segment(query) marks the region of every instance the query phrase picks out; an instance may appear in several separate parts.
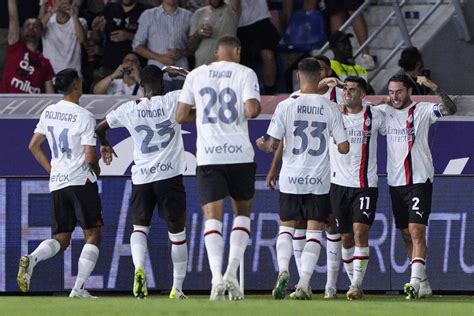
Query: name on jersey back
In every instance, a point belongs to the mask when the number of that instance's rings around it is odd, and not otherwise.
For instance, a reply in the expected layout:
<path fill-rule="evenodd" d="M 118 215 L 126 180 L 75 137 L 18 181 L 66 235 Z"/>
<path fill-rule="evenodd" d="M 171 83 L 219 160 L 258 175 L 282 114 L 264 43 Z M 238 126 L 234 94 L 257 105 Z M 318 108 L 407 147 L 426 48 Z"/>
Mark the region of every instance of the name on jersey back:
<path fill-rule="evenodd" d="M 302 105 L 298 105 L 297 108 L 297 113 L 302 114 L 325 115 L 324 114 L 323 112 L 324 108 L 322 105 L 321 107 L 317 106 Z"/>
<path fill-rule="evenodd" d="M 45 111 L 45 119 L 49 119 L 62 121 L 69 122 L 76 122 L 77 118 L 77 114 L 66 113 L 55 111 Z"/>
<path fill-rule="evenodd" d="M 158 117 L 165 116 L 165 112 L 163 108 L 158 108 L 160 109 L 152 109 L 154 110 L 146 109 L 137 109 L 138 118 L 154 118 Z"/>
<path fill-rule="evenodd" d="M 221 71 L 209 70 L 209 78 L 213 79 L 230 78 L 232 75 L 232 71 L 227 70 Z"/>

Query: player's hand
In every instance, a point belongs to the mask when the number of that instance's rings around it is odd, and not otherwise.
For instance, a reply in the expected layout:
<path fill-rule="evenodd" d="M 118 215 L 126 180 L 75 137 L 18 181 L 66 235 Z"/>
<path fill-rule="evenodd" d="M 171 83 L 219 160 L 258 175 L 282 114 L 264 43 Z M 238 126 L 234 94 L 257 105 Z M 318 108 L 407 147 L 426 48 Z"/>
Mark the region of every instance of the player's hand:
<path fill-rule="evenodd" d="M 114 150 L 113 149 L 110 145 L 101 145 L 100 148 L 101 155 L 103 160 L 106 165 L 110 165 L 113 159 L 113 156 L 118 157 Z"/>
<path fill-rule="evenodd" d="M 103 32 L 105 27 L 106 22 L 104 16 L 98 16 L 93 19 L 91 27 L 93 31 L 98 31 Z"/>
<path fill-rule="evenodd" d="M 196 32 L 200 38 L 208 38 L 212 36 L 213 31 L 212 27 L 206 24 L 201 24 Z"/>
<path fill-rule="evenodd" d="M 181 67 L 173 66 L 165 66 L 162 70 L 167 73 L 170 77 L 175 77 L 179 76 L 186 77 L 189 72 L 189 71 Z"/>
<path fill-rule="evenodd" d="M 346 113 L 348 113 L 346 104 L 343 99 L 343 101 L 342 102 L 338 104 L 338 109 L 341 114 L 346 115 L 348 114 Z"/>
<path fill-rule="evenodd" d="M 275 190 L 277 181 L 277 171 L 272 168 L 271 168 L 268 173 L 266 177 L 266 183 L 267 187 L 271 189 L 271 190 Z"/>
<path fill-rule="evenodd" d="M 160 53 L 159 58 L 155 59 L 165 65 L 173 65 L 176 63 L 177 59 L 174 55 L 168 54 L 161 54 Z"/>
<path fill-rule="evenodd" d="M 337 86 L 338 87 L 342 87 L 345 85 L 344 82 L 343 82 L 337 78 L 331 77 L 330 77 L 322 79 L 319 83 L 319 86 L 320 88 L 326 86 L 333 88 Z"/>
<path fill-rule="evenodd" d="M 417 83 L 421 85 L 423 85 L 427 87 L 433 91 L 434 92 L 436 92 L 438 88 L 438 85 L 426 77 L 424 76 L 418 76 L 417 79 Z"/>
<path fill-rule="evenodd" d="M 110 33 L 110 37 L 111 41 L 115 42 L 119 42 L 128 41 L 133 39 L 133 34 L 127 31 L 123 30 L 115 30 Z"/>
<path fill-rule="evenodd" d="M 265 152 L 267 152 L 267 148 L 266 143 L 264 136 L 261 137 L 256 140 L 256 146 L 261 150 Z"/>

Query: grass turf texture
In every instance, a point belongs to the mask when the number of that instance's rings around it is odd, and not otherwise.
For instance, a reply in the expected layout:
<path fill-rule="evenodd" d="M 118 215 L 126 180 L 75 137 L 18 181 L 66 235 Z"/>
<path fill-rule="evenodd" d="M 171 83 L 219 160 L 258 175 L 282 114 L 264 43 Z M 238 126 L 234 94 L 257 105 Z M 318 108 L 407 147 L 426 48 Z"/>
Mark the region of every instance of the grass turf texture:
<path fill-rule="evenodd" d="M 152 295 L 143 300 L 138 300 L 132 297 L 103 295 L 96 299 L 71 299 L 60 296 L 6 296 L 0 297 L 0 315 L 13 315 L 17 316 L 30 315 L 97 315 L 101 316 L 116 315 L 228 315 L 251 316 L 268 315 L 326 315 L 330 316 L 345 315 L 355 316 L 360 315 L 368 316 L 373 315 L 392 315 L 403 316 L 414 315 L 418 316 L 453 315 L 474 315 L 474 296 L 435 296 L 428 299 L 407 301 L 402 295 L 366 295 L 364 300 L 357 301 L 347 301 L 340 292 L 338 300 L 323 300 L 321 294 L 313 295 L 313 301 L 295 301 L 288 298 L 282 301 L 275 301 L 268 295 L 247 295 L 244 301 L 233 302 L 229 301 L 221 302 L 210 302 L 207 296 L 192 296 L 186 301 L 177 301 L 169 300 L 165 295 Z"/>

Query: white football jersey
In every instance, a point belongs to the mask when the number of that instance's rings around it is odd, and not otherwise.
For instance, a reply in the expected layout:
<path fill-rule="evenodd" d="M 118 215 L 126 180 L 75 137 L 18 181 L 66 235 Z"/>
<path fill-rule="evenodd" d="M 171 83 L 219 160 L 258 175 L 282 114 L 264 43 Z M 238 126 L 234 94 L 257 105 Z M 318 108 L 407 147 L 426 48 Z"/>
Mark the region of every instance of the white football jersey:
<path fill-rule="evenodd" d="M 350 147 L 349 153 L 345 155 L 339 153 L 337 146 L 334 142 L 330 141 L 331 183 L 346 187 L 359 188 L 377 187 L 378 176 L 377 175 L 377 138 L 378 132 L 385 136 L 385 119 L 384 114 L 379 108 L 368 105 L 363 105 L 362 111 L 356 114 L 347 114 L 342 116 Z"/>
<path fill-rule="evenodd" d="M 197 67 L 187 75 L 179 101 L 196 107 L 197 145 L 197 165 L 233 164 L 254 162 L 254 151 L 248 135 L 248 121 L 244 114 L 244 102 L 251 99 L 260 100 L 258 79 L 254 71 L 247 67 L 234 62 L 221 61 Z"/>
<path fill-rule="evenodd" d="M 318 94 L 302 94 L 287 99 L 279 103 L 274 113 L 267 132 L 272 137 L 284 141 L 283 161 L 279 179 L 280 191 L 284 193 L 297 194 L 325 194 L 329 193 L 330 183 L 329 144 L 331 135 L 339 144 L 347 140 L 341 116 L 336 104 Z"/>
<path fill-rule="evenodd" d="M 335 88 L 329 88 L 327 92 L 321 96 L 325 97 L 331 101 L 336 103 L 340 103 L 343 99 L 343 91 L 342 89 L 338 87 L 333 87 Z M 297 90 L 290 95 L 290 97 L 292 97 L 296 95 L 301 95 L 301 90 Z"/>
<path fill-rule="evenodd" d="M 186 166 L 183 142 L 181 132 L 181 125 L 176 122 L 176 116 L 177 102 L 180 90 L 170 92 L 163 96 L 155 96 L 150 99 L 146 98 L 127 102 L 106 116 L 107 122 L 111 128 L 125 127 L 129 131 L 134 143 L 133 155 L 135 164 L 132 167 L 132 180 L 133 184 L 144 184 L 170 178 L 184 173 Z"/>
<path fill-rule="evenodd" d="M 84 145 L 96 146 L 95 128 L 96 122 L 92 113 L 78 105 L 68 101 L 62 100 L 57 103 L 49 106 L 42 112 L 34 133 L 38 133 L 46 136 L 51 152 L 51 169 L 49 185 L 50 192 L 70 186 L 77 185 L 84 185 L 87 181 L 94 182 L 98 179 L 94 173 L 85 162 Z"/>
<path fill-rule="evenodd" d="M 387 167 L 388 179 L 387 181 L 390 186 L 402 186 L 410 184 L 424 183 L 429 179 L 433 182 L 434 170 L 430 148 L 428 142 L 428 134 L 430 125 L 434 123 L 442 115 L 439 108 L 439 104 L 424 102 L 414 103 L 402 110 L 398 110 L 388 105 L 381 105 L 380 108 L 385 111 L 387 135 Z"/>

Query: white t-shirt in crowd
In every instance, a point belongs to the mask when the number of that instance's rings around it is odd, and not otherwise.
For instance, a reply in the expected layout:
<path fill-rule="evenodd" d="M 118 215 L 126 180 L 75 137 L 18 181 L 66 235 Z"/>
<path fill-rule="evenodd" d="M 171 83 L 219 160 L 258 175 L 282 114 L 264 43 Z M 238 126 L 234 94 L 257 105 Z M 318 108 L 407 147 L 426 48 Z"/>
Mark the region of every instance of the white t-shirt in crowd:
<path fill-rule="evenodd" d="M 385 136 L 385 119 L 384 114 L 379 108 L 368 105 L 363 105 L 363 110 L 356 114 L 346 114 L 342 115 L 343 120 L 350 146 L 350 150 L 348 154 L 340 154 L 334 142 L 330 141 L 331 183 L 346 187 L 358 188 L 377 187 L 378 176 L 377 175 L 377 138 L 378 132 Z"/>
<path fill-rule="evenodd" d="M 49 185 L 50 191 L 58 190 L 69 186 L 86 184 L 86 181 L 95 182 L 97 177 L 85 162 L 84 145 L 96 146 L 95 126 L 96 122 L 92 113 L 76 104 L 63 100 L 55 104 L 48 106 L 42 113 L 34 133 L 38 133 L 46 136 L 51 152 L 51 169 Z"/>
<path fill-rule="evenodd" d="M 179 101 L 196 107 L 197 145 L 197 165 L 233 164 L 253 162 L 254 154 L 253 147 L 249 139 L 248 126 L 248 120 L 244 113 L 244 102 L 251 99 L 260 100 L 259 86 L 257 76 L 252 69 L 234 62 L 218 61 L 207 65 L 203 65 L 190 72 L 186 78 Z"/>
<path fill-rule="evenodd" d="M 241 6 L 242 10 L 239 22 L 239 27 L 247 26 L 255 23 L 261 20 L 271 17 L 266 0 L 241 0 Z"/>
<path fill-rule="evenodd" d="M 113 80 L 107 89 L 106 94 L 111 95 L 134 95 L 134 93 L 136 89 L 136 93 L 135 95 L 138 97 L 143 97 L 143 91 L 142 87 L 137 87 L 138 83 L 130 85 L 128 85 L 124 82 L 122 78 L 118 78 Z"/>
<path fill-rule="evenodd" d="M 149 183 L 170 178 L 184 173 L 186 166 L 183 142 L 181 132 L 181 125 L 176 122 L 176 116 L 177 102 L 180 90 L 169 92 L 169 93 L 163 96 L 156 96 L 151 99 L 143 98 L 139 100 L 126 102 L 118 108 L 107 115 L 106 120 L 111 128 L 125 127 L 129 131 L 134 143 L 133 155 L 135 164 L 132 167 L 132 180 L 133 184 L 142 184 Z"/>
<path fill-rule="evenodd" d="M 434 170 L 431 152 L 428 142 L 429 127 L 442 115 L 438 104 L 425 102 L 414 102 L 402 110 L 398 110 L 386 104 L 378 106 L 381 110 L 385 111 L 387 135 L 387 169 L 388 177 L 387 181 L 390 186 L 404 186 L 410 184 L 425 183 L 428 179 L 433 182 Z"/>
<path fill-rule="evenodd" d="M 330 186 L 329 142 L 332 142 L 331 135 L 338 145 L 347 140 L 341 115 L 335 103 L 318 94 L 301 94 L 297 96 L 291 97 L 279 103 L 274 113 L 268 129 L 267 134 L 276 139 L 283 140 L 285 145 L 282 159 L 283 161 L 279 179 L 280 192 L 294 194 L 328 194 Z"/>
<path fill-rule="evenodd" d="M 78 72 L 82 77 L 81 68 L 81 46 L 77 38 L 73 20 L 71 17 L 65 24 L 59 24 L 56 19 L 56 14 L 53 14 L 50 18 L 46 26 L 42 42 L 43 44 L 43 55 L 49 59 L 55 73 L 67 68 L 72 68 L 78 71 Z M 87 21 L 82 18 L 78 18 L 85 31 L 87 31 Z"/>

